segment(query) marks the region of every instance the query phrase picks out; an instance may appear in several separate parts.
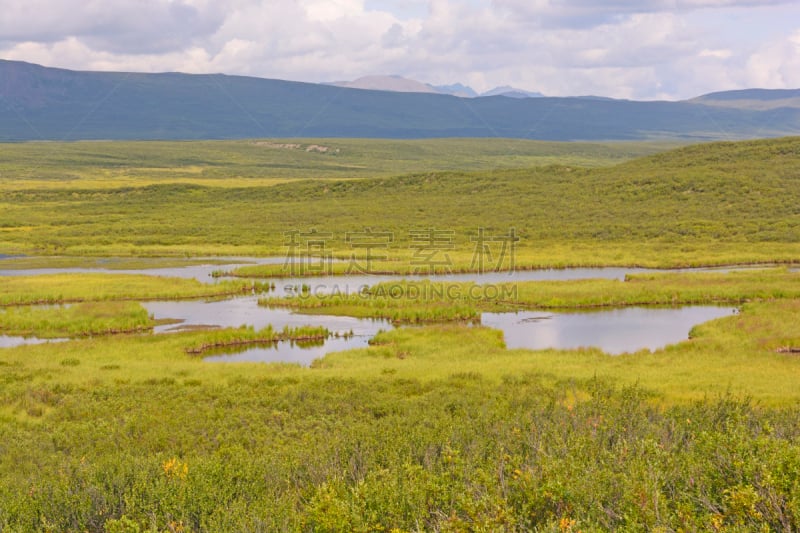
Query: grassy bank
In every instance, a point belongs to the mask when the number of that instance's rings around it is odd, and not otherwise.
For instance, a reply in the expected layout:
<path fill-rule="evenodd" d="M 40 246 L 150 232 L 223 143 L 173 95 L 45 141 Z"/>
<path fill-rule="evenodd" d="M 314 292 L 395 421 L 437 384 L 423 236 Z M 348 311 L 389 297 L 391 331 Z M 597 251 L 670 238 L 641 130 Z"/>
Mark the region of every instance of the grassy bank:
<path fill-rule="evenodd" d="M 75 337 L 139 332 L 152 329 L 156 324 L 140 304 L 133 302 L 92 302 L 76 304 L 66 307 L 21 307 L 0 309 L 0 334 L 16 336 L 34 336 L 42 338 Z"/>
<path fill-rule="evenodd" d="M 287 326 L 280 330 L 276 330 L 270 325 L 259 330 L 249 327 L 244 327 L 214 331 L 207 334 L 201 340 L 185 349 L 186 353 L 197 355 L 216 348 L 222 348 L 238 346 L 272 344 L 283 341 L 317 341 L 326 339 L 333 334 L 325 327 L 313 327 L 307 326 L 291 328 Z"/>
<path fill-rule="evenodd" d="M 400 323 L 414 323 L 479 320 L 481 311 L 495 312 L 528 309 L 583 309 L 632 306 L 668 306 L 700 304 L 739 304 L 752 301 L 768 301 L 800 298 L 800 273 L 782 269 L 765 269 L 728 272 L 670 273 L 629 275 L 625 280 L 591 279 L 564 281 L 531 281 L 484 285 L 467 282 L 400 281 L 381 283 L 360 291 L 345 292 L 341 291 L 325 294 L 316 291 L 298 292 L 292 296 L 277 295 L 261 298 L 258 303 L 265 306 L 286 307 L 310 314 L 327 314 L 351 316 L 362 318 L 385 318 Z"/>
<path fill-rule="evenodd" d="M 268 290 L 267 285 L 250 282 L 223 282 L 219 284 L 207 284 L 191 279 L 157 277 L 144 275 L 116 274 L 55 274 L 49 275 L 0 277 L 0 306 L 7 306 L 37 304 L 47 304 L 110 300 L 143 300 L 204 298 L 237 295 Z"/>
<path fill-rule="evenodd" d="M 504 376 L 532 372 L 547 376 L 553 381 L 601 377 L 619 384 L 638 385 L 661 396 L 661 402 L 672 403 L 705 398 L 728 392 L 751 397 L 770 405 L 790 405 L 800 399 L 796 384 L 800 363 L 796 355 L 780 353 L 778 348 L 800 345 L 800 330 L 796 324 L 798 301 L 746 304 L 739 314 L 709 322 L 693 329 L 690 340 L 652 352 L 646 350 L 622 356 L 610 356 L 597 349 L 528 351 L 506 349 L 500 333 L 494 330 L 456 325 L 443 325 L 393 330 L 378 335 L 368 349 L 331 354 L 316 363 L 316 368 L 360 378 L 383 374 L 410 379 L 423 375 L 431 378 L 448 376 L 455 372 L 476 373 L 484 378 L 500 379 Z"/>

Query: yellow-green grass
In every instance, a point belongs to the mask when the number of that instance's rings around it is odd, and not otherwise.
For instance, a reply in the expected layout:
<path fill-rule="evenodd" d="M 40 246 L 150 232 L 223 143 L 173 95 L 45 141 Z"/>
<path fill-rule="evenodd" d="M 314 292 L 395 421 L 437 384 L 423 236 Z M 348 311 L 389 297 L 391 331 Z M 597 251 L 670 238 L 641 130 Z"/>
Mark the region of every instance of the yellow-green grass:
<path fill-rule="evenodd" d="M 800 264 L 800 243 L 740 242 L 706 242 L 678 243 L 656 242 L 605 242 L 572 240 L 568 242 L 553 242 L 521 243 L 514 254 L 514 270 L 550 269 L 615 266 L 622 267 L 666 268 L 712 267 L 767 264 Z M 93 267 L 123 269 L 154 268 L 198 264 L 191 257 L 235 256 L 246 257 L 289 257 L 289 250 L 285 243 L 268 245 L 255 243 L 239 245 L 218 244 L 133 246 L 129 244 L 77 245 L 68 251 L 78 256 L 39 256 L 44 249 L 31 250 L 17 245 L 4 250 L 9 253 L 33 252 L 32 257 L 0 259 L 0 269 Z M 324 275 L 358 275 L 362 273 L 407 275 L 416 274 L 506 271 L 511 269 L 508 257 L 498 269 L 487 261 L 481 269 L 475 264 L 474 244 L 457 243 L 458 249 L 448 252 L 448 265 L 432 266 L 422 262 L 408 249 L 391 249 L 385 252 L 392 260 L 366 260 L 362 253 L 348 248 L 334 243 L 330 249 L 330 257 L 340 262 L 332 262 L 320 270 L 318 257 L 298 259 L 295 269 L 282 263 L 267 265 L 252 265 L 231 270 L 219 268 L 219 275 L 249 278 L 296 277 Z M 5 230 L 0 227 L 0 241 Z M 53 252 L 65 249 L 51 248 Z M 200 261 L 206 264 L 214 259 Z"/>
<path fill-rule="evenodd" d="M 111 300 L 133 300 L 178 299 L 212 297 L 247 293 L 265 288 L 258 284 L 226 281 L 219 284 L 205 284 L 193 279 L 159 277 L 133 274 L 71 274 L 61 274 L 26 276 L 12 276 L 0 277 L 0 306 Z"/>
<path fill-rule="evenodd" d="M 221 348 L 265 344 L 271 344 L 283 341 L 323 341 L 333 334 L 327 328 L 307 326 L 292 327 L 286 326 L 281 330 L 277 330 L 270 325 L 257 331 L 251 326 L 245 326 L 212 331 L 206 334 L 195 344 L 186 348 L 185 352 L 197 355 L 216 348 Z"/>
<path fill-rule="evenodd" d="M 0 188 L 0 249 L 4 253 L 25 252 L 34 254 L 107 256 L 284 255 L 288 250 L 291 232 L 327 232 L 324 249 L 339 257 L 365 252 L 346 237 L 354 232 L 389 232 L 393 237 L 384 251 L 379 244 L 373 251 L 407 264 L 415 252 L 418 258 L 429 255 L 414 232 L 432 229 L 449 232 L 437 258 L 441 260 L 451 245 L 455 270 L 469 269 L 481 227 L 488 237 L 501 237 L 515 228 L 520 266 L 625 265 L 672 266 L 753 262 L 790 262 L 798 260 L 797 182 L 800 140 L 796 138 L 693 146 L 608 167 L 584 168 L 563 165 L 494 170 L 430 172 L 329 181 L 306 179 L 271 186 L 227 187 L 171 183 L 126 188 L 37 190 Z M 301 236 L 297 251 L 306 248 Z"/>
<path fill-rule="evenodd" d="M 423 254 L 415 254 L 415 249 L 374 249 L 370 258 L 361 250 L 332 249 L 327 257 L 296 255 L 293 262 L 241 266 L 233 269 L 218 269 L 214 275 L 250 278 L 270 278 L 359 275 L 428 275 L 523 270 L 605 267 L 681 268 L 769 264 L 800 264 L 800 243 L 771 243 L 715 242 L 685 244 L 657 242 L 624 242 L 614 243 L 583 241 L 518 243 L 512 254 L 510 250 L 500 259 L 501 248 L 497 246 L 492 250 L 493 256 L 485 255 L 482 264 L 474 243 L 459 242 L 456 249 L 436 252 L 431 262 L 426 262 Z M 291 250 L 286 246 L 275 250 L 273 254 L 288 259 Z"/>
<path fill-rule="evenodd" d="M 93 257 L 71 256 L 19 256 L 0 259 L 0 269 L 7 270 L 49 269 L 60 268 L 94 268 L 112 270 L 133 270 L 163 268 L 173 268 L 204 264 L 213 264 L 217 263 L 224 264 L 226 260 L 212 257 L 204 258 L 158 257 Z"/>
<path fill-rule="evenodd" d="M 508 303 L 519 304 L 527 307 L 544 308 L 607 307 L 633 305 L 671 305 L 713 303 L 736 303 L 754 300 L 770 300 L 800 297 L 800 273 L 779 268 L 775 269 L 749 269 L 724 273 L 709 272 L 636 274 L 628 275 L 625 280 L 585 280 L 542 282 L 522 282 L 506 286 L 506 292 L 516 289 L 516 295 Z"/>
<path fill-rule="evenodd" d="M 191 185 L 198 183 L 199 177 L 189 177 L 173 176 L 182 169 L 146 169 L 141 169 L 141 175 L 125 173 L 107 172 L 102 175 L 83 175 L 62 181 L 44 178 L 30 178 L 22 182 L 16 177 L 4 179 L 0 178 L 0 188 L 11 190 L 17 189 L 34 190 L 100 190 L 107 189 L 141 187 L 166 183 Z M 228 188 L 238 188 L 252 186 L 267 187 L 293 181 L 289 178 L 248 178 L 236 176 L 203 179 L 202 183 L 206 186 Z M 318 178 L 323 180 L 332 178 Z"/>
<path fill-rule="evenodd" d="M 309 370 L 296 369 L 297 377 L 314 376 L 373 378 L 390 375 L 413 379 L 445 378 L 456 372 L 473 372 L 494 379 L 523 372 L 545 373 L 558 379 L 589 378 L 596 374 L 658 391 L 668 401 L 693 399 L 728 390 L 751 395 L 771 404 L 788 403 L 798 398 L 795 385 L 800 359 L 791 353 L 779 353 L 779 349 L 800 347 L 798 274 L 779 269 L 725 273 L 658 274 L 633 276 L 629 281 L 591 280 L 572 282 L 529 282 L 517 284 L 517 304 L 524 306 L 582 307 L 600 305 L 621 305 L 741 302 L 762 300 L 744 305 L 741 314 L 696 327 L 691 340 L 659 351 L 614 357 L 595 350 L 505 350 L 500 332 L 484 328 L 453 325 L 402 329 L 380 334 L 371 348 L 329 355 Z M 236 335 L 236 330 L 220 332 L 198 332 L 164 336 L 130 336 L 70 342 L 52 346 L 29 346 L 2 351 L 3 372 L 18 373 L 48 382 L 88 382 L 120 377 L 100 367 L 125 367 L 125 379 L 154 379 L 160 375 L 186 375 L 188 379 L 227 379 L 242 372 L 248 375 L 271 375 L 272 365 L 250 364 L 210 365 L 186 356 L 185 350 L 207 343 L 215 335 Z M 4 301 L 34 300 L 94 300 L 198 296 L 198 291 L 220 290 L 197 282 L 122 275 L 63 275 L 22 277 L 4 281 Z M 101 317 L 107 309 L 89 305 L 64 315 L 61 326 L 49 325 L 54 333 Z M 418 313 L 423 319 L 432 307 L 415 307 L 414 299 L 388 299 L 399 313 Z M 33 319 L 51 311 L 20 312 L 16 310 L 7 316 Z M 61 368 L 61 360 L 81 360 L 80 372 Z M 445 298 L 433 304 L 459 309 L 459 304 Z M 486 301 L 476 301 L 473 307 L 480 310 L 492 309 Z M 120 316 L 135 310 L 131 307 L 105 314 Z M 383 286 L 408 287 L 437 284 L 415 283 Z M 36 327 L 36 333 L 46 335 L 47 326 Z M 294 306 L 309 299 L 286 300 Z M 334 307 L 324 309 L 325 314 L 341 311 Z"/>
<path fill-rule="evenodd" d="M 156 322 L 149 317 L 145 308 L 135 302 L 85 302 L 64 307 L 60 306 L 52 307 L 10 307 L 0 310 L 0 334 L 19 336 L 36 336 L 41 338 L 70 337 L 127 333 L 152 329 Z"/>
<path fill-rule="evenodd" d="M 611 356 L 596 350 L 506 350 L 500 331 L 454 324 L 399 329 L 379 334 L 372 347 L 327 355 L 312 366 L 248 363 L 211 364 L 185 352 L 215 339 L 236 339 L 239 330 L 108 336 L 0 350 L 0 529 L 12 531 L 252 531 L 430 530 L 435 531 L 714 530 L 796 529 L 800 521 L 798 419 L 800 357 L 783 349 L 799 347 L 797 274 L 775 270 L 724 275 L 637 276 L 626 282 L 517 283 L 518 307 L 624 305 L 659 302 L 764 300 L 742 304 L 741 313 L 697 326 L 688 340 L 657 351 Z M 346 256 L 343 233 L 382 223 L 397 234 L 394 250 L 409 250 L 408 225 L 453 229 L 459 237 L 453 255 L 457 266 L 470 261 L 469 233 L 482 226 L 499 235 L 514 225 L 524 238 L 518 253 L 526 266 L 614 265 L 676 266 L 796 260 L 798 141 L 786 140 L 701 146 L 612 168 L 589 171 L 567 167 L 502 172 L 430 174 L 401 178 L 229 188 L 180 185 L 104 190 L 101 177 L 110 157 L 120 157 L 120 168 L 146 158 L 134 142 L 121 154 L 118 146 L 68 145 L 75 153 L 50 161 L 49 174 L 26 178 L 58 181 L 77 160 L 90 160 L 98 172 L 56 190 L 10 187 L 0 190 L 0 250 L 128 256 L 158 255 L 265 254 L 283 251 L 284 230 L 317 226 L 339 235 L 329 249 Z M 142 276 L 66 275 L 0 279 L 0 303 L 195 297 L 253 289 L 248 281 L 213 287 L 189 280 L 154 279 Z M 161 163 L 139 164 L 145 182 L 159 165 L 176 170 L 164 183 L 198 176 L 196 152 L 189 158 L 179 142 L 157 155 Z M 230 162 L 202 171 L 203 179 L 223 179 Z M 39 160 L 36 152 L 10 159 L 18 170 Z M 271 175 L 269 165 L 248 161 L 254 179 Z M 400 313 L 418 312 L 408 297 L 396 307 Z M 302 174 L 306 156 L 302 156 L 286 174 Z M 317 174 L 330 176 L 332 165 L 324 160 Z M 435 305 L 458 307 L 449 298 Z M 379 159 L 377 148 L 364 159 Z"/>
<path fill-rule="evenodd" d="M 289 297 L 266 297 L 258 301 L 261 305 L 290 308 L 311 314 L 329 314 L 353 316 L 363 318 L 385 318 L 398 322 L 429 322 L 477 320 L 481 311 L 504 311 L 524 309 L 563 309 L 658 305 L 667 306 L 694 304 L 737 304 L 750 301 L 765 301 L 800 298 L 800 273 L 781 268 L 744 270 L 729 272 L 665 273 L 629 275 L 625 280 L 591 279 L 564 281 L 535 281 L 482 285 L 470 282 L 397 281 L 378 284 L 360 292 L 321 294 L 312 291 Z"/>
<path fill-rule="evenodd" d="M 330 354 L 314 364 L 316 370 L 363 378 L 382 375 L 413 379 L 433 379 L 471 372 L 491 378 L 532 373 L 548 375 L 554 381 L 600 377 L 621 385 L 637 385 L 658 393 L 660 400 L 670 403 L 701 399 L 731 393 L 751 397 L 768 405 L 790 405 L 799 400 L 800 356 L 777 351 L 784 347 L 800 347 L 800 300 L 780 302 L 748 304 L 736 315 L 708 322 L 693 329 L 691 339 L 653 352 L 646 350 L 631 354 L 611 356 L 592 348 L 577 350 L 506 350 L 500 331 L 483 328 L 449 325 L 399 329 L 380 334 L 370 348 Z"/>
<path fill-rule="evenodd" d="M 265 364 L 243 363 L 212 364 L 186 352 L 226 333 L 233 339 L 238 330 L 231 329 L 217 332 L 197 331 L 168 334 L 154 334 L 99 336 L 51 344 L 26 345 L 0 350 L 0 365 L 4 379 L 9 386 L 25 389 L 30 387 L 68 385 L 84 387 L 96 385 L 133 384 L 154 380 L 173 379 L 179 385 L 195 379 L 208 386 L 223 385 L 231 379 L 288 375 L 301 376 L 309 371 L 292 364 Z"/>
<path fill-rule="evenodd" d="M 765 523 L 773 529 L 796 523 L 798 414 L 800 358 L 777 348 L 800 346 L 800 299 L 745 304 L 741 313 L 697 326 L 688 340 L 657 351 L 611 356 L 596 350 L 506 350 L 500 332 L 489 328 L 445 325 L 398 329 L 378 335 L 371 347 L 328 355 L 308 368 L 288 364 L 208 363 L 186 351 L 217 338 L 235 338 L 241 330 L 99 337 L 0 350 L 0 502 L 0 523 L 11 531 L 72 530 L 242 530 L 333 531 L 424 527 L 428 530 L 569 530 L 579 526 L 587 531 L 670 528 L 753 530 Z"/>
<path fill-rule="evenodd" d="M 612 356 L 595 349 L 565 350 L 506 350 L 501 332 L 489 328 L 449 325 L 404 328 L 378 334 L 371 347 L 326 355 L 307 370 L 292 365 L 249 363 L 208 364 L 185 353 L 222 333 L 196 332 L 162 335 L 102 337 L 49 345 L 35 345 L 2 350 L 0 357 L 4 379 L 24 387 L 64 384 L 87 386 L 94 384 L 132 383 L 168 378 L 179 384 L 196 379 L 208 385 L 246 376 L 251 378 L 289 376 L 297 379 L 338 378 L 371 379 L 397 378 L 419 380 L 445 379 L 455 374 L 472 373 L 491 380 L 531 373 L 549 376 L 551 380 L 589 379 L 597 375 L 619 385 L 635 385 L 657 392 L 663 402 L 676 403 L 730 392 L 754 398 L 768 405 L 790 405 L 800 399 L 796 383 L 800 373 L 800 356 L 779 351 L 787 347 L 800 347 L 800 324 L 795 320 L 800 310 L 800 300 L 746 304 L 739 314 L 705 323 L 692 329 L 691 339 L 656 351 Z M 225 330 L 224 335 L 236 337 L 236 330 Z"/>
<path fill-rule="evenodd" d="M 69 142 L 0 144 L 0 189 L 103 189 L 146 186 L 161 183 L 199 183 L 222 187 L 268 186 L 294 179 L 367 178 L 437 170 L 470 170 L 504 168 L 520 168 L 557 163 L 585 166 L 603 166 L 672 148 L 681 143 L 668 142 L 565 143 L 507 139 L 441 139 L 419 140 L 343 139 L 306 139 L 170 142 L 147 141 L 133 142 Z M 311 147 L 328 148 L 325 153 Z"/>

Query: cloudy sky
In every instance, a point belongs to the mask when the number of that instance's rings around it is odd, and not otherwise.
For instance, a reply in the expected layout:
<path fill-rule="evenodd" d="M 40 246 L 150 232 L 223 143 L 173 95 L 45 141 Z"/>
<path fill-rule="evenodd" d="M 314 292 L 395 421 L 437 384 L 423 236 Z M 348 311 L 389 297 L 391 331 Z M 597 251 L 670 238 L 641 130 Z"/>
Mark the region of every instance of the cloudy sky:
<path fill-rule="evenodd" d="M 556 96 L 591 94 L 634 99 L 682 99 L 713 91 L 750 87 L 800 88 L 800 0 L 209 0 L 3 0 L 0 15 L 0 58 L 22 60 L 57 67 L 88 70 L 215 72 L 316 82 L 353 79 L 370 74 L 396 74 L 434 84 L 464 83 L 481 92 L 504 84 Z"/>

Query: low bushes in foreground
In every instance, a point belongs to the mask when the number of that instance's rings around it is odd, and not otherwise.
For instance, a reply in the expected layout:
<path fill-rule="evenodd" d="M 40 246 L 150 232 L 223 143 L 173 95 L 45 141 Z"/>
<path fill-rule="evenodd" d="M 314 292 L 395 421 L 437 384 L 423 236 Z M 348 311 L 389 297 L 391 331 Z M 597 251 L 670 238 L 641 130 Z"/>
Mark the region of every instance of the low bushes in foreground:
<path fill-rule="evenodd" d="M 800 409 L 762 409 L 746 399 L 724 397 L 671 407 L 659 407 L 639 388 L 614 389 L 596 381 L 549 384 L 528 374 L 495 382 L 471 373 L 457 373 L 446 379 L 424 382 L 387 376 L 368 380 L 245 378 L 211 384 L 153 380 L 123 386 L 55 387 L 38 393 L 53 409 L 36 424 L 1 425 L 0 529 L 15 531 L 571 531 L 628 530 L 792 531 L 800 527 Z"/>

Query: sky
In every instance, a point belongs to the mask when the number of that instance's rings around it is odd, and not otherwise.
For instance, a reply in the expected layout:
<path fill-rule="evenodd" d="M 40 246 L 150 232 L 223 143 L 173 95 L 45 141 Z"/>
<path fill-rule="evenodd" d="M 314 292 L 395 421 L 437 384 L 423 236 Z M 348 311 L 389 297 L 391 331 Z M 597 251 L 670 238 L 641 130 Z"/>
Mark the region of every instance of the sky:
<path fill-rule="evenodd" d="M 398 75 L 436 85 L 463 83 L 480 92 L 507 85 L 552 96 L 594 95 L 642 100 L 688 98 L 715 91 L 748 88 L 800 88 L 800 0 L 255 0 L 0 0 L 0 58 L 71 69 L 152 72 L 224 73 L 312 82 L 351 80 L 368 75 Z"/>

